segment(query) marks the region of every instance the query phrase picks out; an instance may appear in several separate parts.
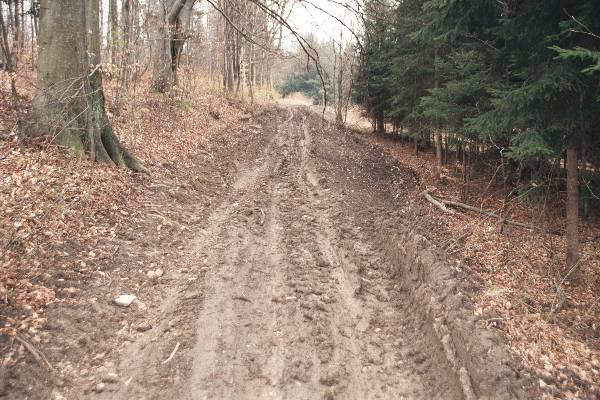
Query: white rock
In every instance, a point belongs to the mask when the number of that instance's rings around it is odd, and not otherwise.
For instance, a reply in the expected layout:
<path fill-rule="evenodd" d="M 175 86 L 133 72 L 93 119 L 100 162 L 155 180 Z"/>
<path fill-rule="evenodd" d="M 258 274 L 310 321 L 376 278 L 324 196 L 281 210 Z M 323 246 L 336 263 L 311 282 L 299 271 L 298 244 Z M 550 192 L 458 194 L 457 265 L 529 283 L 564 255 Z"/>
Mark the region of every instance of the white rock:
<path fill-rule="evenodd" d="M 102 376 L 102 382 L 109 383 L 117 383 L 119 380 L 119 375 L 113 372 L 109 372 Z"/>
<path fill-rule="evenodd" d="M 126 294 L 125 295 L 121 295 L 119 296 L 114 300 L 115 304 L 116 304 L 122 307 L 127 307 L 136 299 L 136 295 Z"/>
<path fill-rule="evenodd" d="M 158 268 L 155 270 L 151 270 L 147 272 L 147 277 L 151 279 L 157 279 L 161 277 L 164 273 L 162 269 Z"/>
<path fill-rule="evenodd" d="M 54 400 L 66 400 L 66 397 L 59 392 L 55 390 L 51 393 L 51 399 Z"/>

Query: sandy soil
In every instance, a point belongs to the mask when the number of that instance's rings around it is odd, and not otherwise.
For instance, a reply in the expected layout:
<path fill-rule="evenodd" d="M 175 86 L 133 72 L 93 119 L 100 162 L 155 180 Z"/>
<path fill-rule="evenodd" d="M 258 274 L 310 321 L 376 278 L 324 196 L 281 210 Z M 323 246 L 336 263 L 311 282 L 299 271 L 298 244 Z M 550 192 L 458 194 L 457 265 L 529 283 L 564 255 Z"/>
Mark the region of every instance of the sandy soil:
<path fill-rule="evenodd" d="M 118 308 L 103 299 L 79 311 L 57 307 L 53 312 L 59 322 L 51 328 L 70 338 L 47 352 L 61 373 L 37 387 L 36 393 L 22 389 L 23 398 L 86 399 L 492 399 L 526 398 L 525 380 L 497 337 L 476 325 L 464 296 L 457 270 L 439 254 L 426 249 L 428 245 L 401 229 L 406 190 L 416 184 L 414 174 L 389 160 L 381 152 L 363 142 L 359 135 L 335 130 L 303 107 L 272 108 L 255 117 L 226 140 L 216 141 L 197 160 L 194 202 L 176 184 L 156 186 L 157 200 L 169 195 L 183 204 L 165 225 L 187 224 L 183 233 L 151 240 L 153 225 L 136 231 L 119 256 L 137 259 L 139 268 L 161 268 L 165 275 L 151 279 L 142 273 L 129 288 L 139 297 L 129 308 Z M 134 268 L 112 273 L 112 296 L 136 272 Z M 21 381 L 36 369 L 15 375 L 15 381 Z"/>

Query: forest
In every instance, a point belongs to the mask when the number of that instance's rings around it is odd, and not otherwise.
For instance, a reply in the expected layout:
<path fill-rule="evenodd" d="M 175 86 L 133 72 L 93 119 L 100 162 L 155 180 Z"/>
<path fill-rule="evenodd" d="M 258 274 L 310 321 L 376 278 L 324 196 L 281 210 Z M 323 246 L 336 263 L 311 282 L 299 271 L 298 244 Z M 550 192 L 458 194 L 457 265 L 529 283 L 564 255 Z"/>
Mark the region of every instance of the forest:
<path fill-rule="evenodd" d="M 597 399 L 600 392 L 600 1 L 591 0 L 0 0 L 0 399 L 372 399 Z"/>
<path fill-rule="evenodd" d="M 597 130 L 600 115 L 598 106 L 600 77 L 599 26 L 595 16 L 600 15 L 600 4 L 594 1 L 546 2 L 540 7 L 540 2 L 456 1 L 403 1 L 396 7 L 387 7 L 377 2 L 366 5 L 364 46 L 361 50 L 361 69 L 355 95 L 375 123 L 375 130 L 384 132 L 387 124 L 415 143 L 415 152 L 422 144 L 435 146 L 437 165 L 441 168 L 451 157 L 465 165 L 463 179 L 467 180 L 470 166 L 478 164 L 479 157 L 493 157 L 500 160 L 499 168 L 505 189 L 505 203 L 511 197 L 548 202 L 562 201 L 562 192 L 566 191 L 567 242 L 566 271 L 577 274 L 578 252 L 577 228 L 580 207 L 587 218 L 590 209 L 598 206 L 599 176 L 597 172 L 600 139 Z"/>

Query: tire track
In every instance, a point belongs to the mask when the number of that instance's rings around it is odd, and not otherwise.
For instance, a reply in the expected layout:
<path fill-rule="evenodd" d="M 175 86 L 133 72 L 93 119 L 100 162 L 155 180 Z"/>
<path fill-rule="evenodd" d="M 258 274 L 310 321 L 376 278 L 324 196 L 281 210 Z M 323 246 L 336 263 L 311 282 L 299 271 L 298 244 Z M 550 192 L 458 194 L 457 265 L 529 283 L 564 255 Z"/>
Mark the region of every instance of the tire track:
<path fill-rule="evenodd" d="M 212 213 L 206 225 L 193 242 L 188 268 L 206 270 L 201 308 L 197 315 L 183 314 L 178 317 L 196 321 L 195 345 L 188 355 L 192 360 L 189 370 L 173 372 L 180 378 L 168 384 L 149 386 L 143 398 L 177 398 L 187 400 L 222 399 L 284 399 L 288 400 L 337 399 L 361 400 L 368 399 L 463 399 L 459 379 L 446 360 L 442 346 L 420 311 L 390 298 L 396 284 L 389 276 L 390 267 L 371 229 L 365 229 L 345 216 L 347 212 L 346 190 L 356 190 L 367 204 L 374 197 L 358 185 L 342 188 L 329 184 L 332 176 L 361 165 L 330 166 L 322 156 L 323 139 L 314 134 L 317 128 L 302 110 L 289 108 L 278 112 L 276 120 L 264 121 L 262 134 L 268 145 L 258 151 L 256 157 L 239 165 L 229 194 Z M 159 362 L 149 346 L 140 350 L 140 359 L 155 364 Z M 126 399 L 132 393 L 124 390 L 111 398 Z M 143 369 L 138 368 L 137 381 L 143 381 Z M 327 147 L 328 152 L 346 150 Z M 177 312 L 176 303 L 168 312 Z M 136 395 L 144 388 L 138 385 Z"/>

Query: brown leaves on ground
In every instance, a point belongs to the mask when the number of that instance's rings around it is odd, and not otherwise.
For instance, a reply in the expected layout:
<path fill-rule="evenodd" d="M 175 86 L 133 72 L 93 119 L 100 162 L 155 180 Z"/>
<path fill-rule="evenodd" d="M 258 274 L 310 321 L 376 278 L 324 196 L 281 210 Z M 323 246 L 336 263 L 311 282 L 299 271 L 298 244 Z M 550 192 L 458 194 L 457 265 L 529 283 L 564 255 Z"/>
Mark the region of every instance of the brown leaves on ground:
<path fill-rule="evenodd" d="M 558 204 L 543 205 L 513 201 L 509 204 L 508 215 L 510 219 L 543 227 L 543 232 L 533 232 L 513 226 L 505 226 L 502 233 L 497 220 L 461 210 L 454 216 L 443 214 L 415 192 L 412 197 L 413 203 L 422 203 L 426 208 L 425 215 L 418 215 L 413 221 L 417 226 L 426 219 L 438 229 L 421 229 L 422 233 L 459 259 L 464 260 L 461 264 L 479 289 L 472 297 L 475 304 L 474 313 L 482 323 L 501 330 L 508 340 L 509 345 L 535 377 L 542 398 L 598 398 L 600 392 L 600 221 L 593 219 L 581 223 L 581 256 L 582 280 L 576 284 L 562 281 L 560 274 L 564 264 L 565 242 L 563 237 L 564 221 Z M 435 178 L 435 156 L 430 153 L 414 154 L 414 145 L 374 136 L 371 138 L 394 157 L 417 173 L 422 184 L 439 196 L 491 210 L 502 210 L 502 187 L 488 186 L 491 176 L 484 176 L 469 182 L 467 197 L 464 197 L 462 180 L 446 169 L 440 183 Z"/>
<path fill-rule="evenodd" d="M 17 144 L 16 123 L 6 76 L 1 74 L 0 85 L 0 172 L 0 339 L 0 366 L 10 366 L 23 360 L 28 351 L 13 338 L 18 334 L 31 339 L 34 345 L 45 340 L 39 329 L 46 321 L 45 308 L 55 302 L 78 303 L 85 295 L 85 282 L 92 279 L 111 280 L 99 266 L 109 261 L 119 249 L 115 239 L 132 223 L 143 219 L 151 195 L 152 185 L 166 176 L 175 176 L 177 170 L 191 167 L 193 157 L 199 153 L 211 134 L 238 120 L 245 111 L 237 102 L 209 92 L 201 85 L 185 99 L 144 93 L 138 93 L 125 103 L 118 117 L 111 117 L 117 134 L 125 146 L 144 162 L 151 175 L 141 175 L 111 166 L 74 158 L 43 141 L 35 141 L 22 148 Z M 33 77 L 22 74 L 19 83 L 23 116 L 33 93 Z"/>
<path fill-rule="evenodd" d="M 119 249 L 116 238 L 134 221 L 142 219 L 148 210 L 152 188 L 166 177 L 176 182 L 181 171 L 191 174 L 195 156 L 204 152 L 205 143 L 211 136 L 237 120 L 246 112 L 241 104 L 211 94 L 200 86 L 192 95 L 171 98 L 145 93 L 133 93 L 118 116 L 111 117 L 117 133 L 124 145 L 143 161 L 151 176 L 133 174 L 129 171 L 70 157 L 44 142 L 31 143 L 24 149 L 19 148 L 15 132 L 16 125 L 6 75 L 0 75 L 0 182 L 0 335 L 9 340 L 0 340 L 0 364 L 9 366 L 23 360 L 27 350 L 12 339 L 18 332 L 35 343 L 45 340 L 39 330 L 46 320 L 45 308 L 54 302 L 78 303 L 84 295 L 85 282 L 91 279 L 110 280 L 99 266 L 108 263 Z M 462 265 L 480 288 L 474 295 L 475 313 L 483 323 L 503 331 L 514 351 L 537 377 L 541 392 L 545 398 L 593 398 L 600 395 L 600 289 L 600 223 L 592 220 L 582 224 L 582 282 L 575 284 L 561 282 L 559 275 L 564 259 L 563 220 L 556 204 L 542 212 L 535 205 L 512 202 L 508 210 L 512 219 L 544 226 L 546 234 L 534 233 L 514 227 L 500 233 L 497 221 L 462 212 L 455 216 L 444 215 L 427 203 L 420 209 L 426 212 L 414 218 L 415 225 L 426 219 L 437 229 L 422 230 L 451 254 L 466 261 Z M 469 196 L 462 198 L 460 181 L 447 173 L 442 185 L 432 179 L 435 162 L 431 154 L 414 155 L 412 146 L 381 139 L 383 148 L 418 174 L 423 185 L 436 188 L 436 195 L 495 210 L 501 208 L 501 189 L 484 190 L 490 178 L 471 181 Z M 19 75 L 23 116 L 34 87 L 31 77 Z M 412 197 L 413 203 L 423 203 L 416 191 Z"/>

